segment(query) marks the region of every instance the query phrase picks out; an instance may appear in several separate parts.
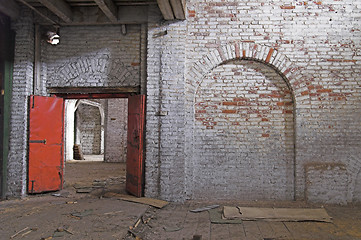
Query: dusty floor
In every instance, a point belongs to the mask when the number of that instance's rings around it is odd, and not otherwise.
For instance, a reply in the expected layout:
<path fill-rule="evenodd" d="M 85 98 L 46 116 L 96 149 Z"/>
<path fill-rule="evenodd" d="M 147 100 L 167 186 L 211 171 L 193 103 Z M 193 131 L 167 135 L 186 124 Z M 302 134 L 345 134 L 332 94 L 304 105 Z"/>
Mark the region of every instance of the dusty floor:
<path fill-rule="evenodd" d="M 219 211 L 221 212 L 222 206 L 239 206 L 272 207 L 307 208 L 315 208 L 321 206 L 307 204 L 303 202 L 242 202 L 232 201 L 222 202 L 219 201 L 215 202 L 188 202 L 184 204 L 171 204 L 160 210 L 148 209 L 142 219 L 152 219 L 146 224 L 141 224 L 138 228 L 133 230 L 133 236 L 137 236 L 141 239 L 155 239 L 159 240 L 174 239 L 207 239 L 216 240 L 220 239 L 231 240 L 314 240 L 352 240 L 361 239 L 361 206 L 324 206 L 327 212 L 333 219 L 333 223 L 315 222 L 280 222 L 258 221 L 246 221 L 236 224 L 219 224 L 211 223 L 210 218 L 210 213 L 206 211 L 198 213 L 192 213 L 190 210 L 209 205 L 218 204 L 220 205 Z M 134 239 L 132 236 L 125 239 Z"/>
<path fill-rule="evenodd" d="M 147 239 L 151 240 L 166 239 L 250 239 L 270 240 L 275 239 L 292 239 L 296 240 L 307 239 L 335 239 L 346 240 L 361 239 L 361 206 L 324 206 L 328 213 L 333 219 L 333 223 L 307 222 L 280 222 L 246 221 L 236 224 L 219 224 L 211 223 L 209 211 L 194 213 L 188 211 L 200 207 L 215 204 L 222 206 L 292 207 L 302 207 L 307 208 L 320 206 L 307 204 L 303 202 L 241 202 L 237 201 L 197 202 L 192 201 L 181 204 L 171 203 L 162 209 L 158 209 L 144 205 L 120 200 L 115 197 L 109 198 L 104 197 L 108 192 L 125 193 L 125 164 L 94 162 L 88 163 L 84 162 L 67 163 L 65 174 L 65 189 L 59 192 L 30 196 L 20 200 L 10 200 L 0 202 L 0 239 L 29 239 L 33 240 L 48 239 L 75 239 L 79 240 L 104 239 Z"/>

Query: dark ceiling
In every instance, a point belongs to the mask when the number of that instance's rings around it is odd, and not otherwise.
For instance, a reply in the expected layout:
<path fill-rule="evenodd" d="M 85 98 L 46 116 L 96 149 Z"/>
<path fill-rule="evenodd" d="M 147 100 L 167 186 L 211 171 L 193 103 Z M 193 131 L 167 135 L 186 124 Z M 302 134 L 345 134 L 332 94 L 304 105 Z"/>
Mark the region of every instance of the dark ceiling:
<path fill-rule="evenodd" d="M 136 24 L 150 21 L 147 13 L 152 12 L 153 17 L 157 15 L 166 20 L 185 20 L 185 0 L 4 0 L 0 0 L 0 11 L 14 19 L 19 15 L 20 5 L 23 5 L 33 10 L 36 14 L 38 24 L 55 24 L 60 26 L 69 25 L 81 25 L 104 24 Z"/>

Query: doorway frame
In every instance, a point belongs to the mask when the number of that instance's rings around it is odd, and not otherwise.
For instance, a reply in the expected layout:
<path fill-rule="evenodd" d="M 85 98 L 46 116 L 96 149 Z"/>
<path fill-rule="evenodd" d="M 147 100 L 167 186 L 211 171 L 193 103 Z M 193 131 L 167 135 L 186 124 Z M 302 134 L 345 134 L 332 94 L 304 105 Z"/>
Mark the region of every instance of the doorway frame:
<path fill-rule="evenodd" d="M 57 88 L 48 88 L 50 95 L 56 97 L 63 98 L 63 100 L 72 99 L 100 99 L 121 98 L 125 98 L 129 99 L 130 96 L 141 95 L 139 87 L 129 87 L 109 88 L 105 87 L 105 88 L 94 87 L 88 88 L 56 87 Z M 141 177 L 142 178 L 141 183 L 142 181 L 141 188 L 141 196 L 144 196 L 145 182 L 145 144 L 142 144 L 142 163 L 143 165 Z M 143 130 L 143 142 L 144 142 L 146 130 L 145 131 L 146 126 L 145 121 L 146 118 L 144 114 L 144 122 L 142 132 Z M 62 160 L 65 162 L 65 153 Z M 128 158 L 126 164 L 128 168 Z M 129 109 L 127 113 L 129 115 Z M 146 105 L 146 102 L 143 103 Z M 146 114 L 146 111 L 143 112 Z M 146 108 L 146 106 L 143 107 Z M 128 179 L 125 180 L 128 181 Z"/>

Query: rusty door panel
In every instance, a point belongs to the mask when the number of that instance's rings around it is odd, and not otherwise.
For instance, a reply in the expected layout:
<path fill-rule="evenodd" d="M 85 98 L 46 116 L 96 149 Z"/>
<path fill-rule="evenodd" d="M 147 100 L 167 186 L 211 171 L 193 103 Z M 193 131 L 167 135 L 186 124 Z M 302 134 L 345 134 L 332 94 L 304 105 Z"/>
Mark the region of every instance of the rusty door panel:
<path fill-rule="evenodd" d="M 37 193 L 60 190 L 63 186 L 63 116 L 64 118 L 63 102 L 63 98 L 36 96 L 30 96 L 29 129 L 29 152 L 28 175 L 28 193 Z"/>
<path fill-rule="evenodd" d="M 145 111 L 145 95 L 136 95 L 128 97 L 128 123 L 127 146 L 127 160 L 126 169 L 127 173 L 126 180 L 126 189 L 129 193 L 139 197 L 143 196 L 144 178 L 144 168 L 143 149 L 144 139 L 143 141 L 144 133 Z"/>

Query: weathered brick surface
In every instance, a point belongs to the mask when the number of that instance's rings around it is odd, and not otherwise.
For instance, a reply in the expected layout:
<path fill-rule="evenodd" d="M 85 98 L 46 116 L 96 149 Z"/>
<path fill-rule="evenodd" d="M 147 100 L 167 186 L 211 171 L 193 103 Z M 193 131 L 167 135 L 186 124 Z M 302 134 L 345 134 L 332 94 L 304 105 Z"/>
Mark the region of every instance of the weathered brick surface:
<path fill-rule="evenodd" d="M 332 204 L 336 203 L 339 204 L 347 204 L 348 179 L 348 175 L 346 167 L 344 164 L 334 163 L 329 163 L 325 163 L 309 164 L 305 166 L 306 182 L 306 190 L 305 192 L 307 200 L 311 202 L 327 203 Z"/>
<path fill-rule="evenodd" d="M 146 83 L 147 105 L 146 130 L 146 195 L 176 201 L 192 198 L 213 197 L 212 192 L 219 192 L 227 197 L 240 197 L 239 192 L 248 193 L 246 199 L 269 199 L 276 195 L 278 199 L 288 199 L 293 195 L 298 199 L 321 201 L 334 197 L 338 203 L 361 201 L 360 191 L 361 147 L 361 102 L 360 1 L 283 1 L 189 0 L 187 4 L 186 21 L 164 22 L 158 24 L 148 23 L 147 54 L 147 79 Z M 48 86 L 137 86 L 145 75 L 140 63 L 141 49 L 144 49 L 145 38 L 139 35 L 146 30 L 137 26 L 129 26 L 128 35 L 122 36 L 116 26 L 100 27 L 61 27 L 61 44 L 57 46 L 42 45 L 42 75 Z M 11 146 L 9 160 L 9 193 L 15 195 L 25 193 L 26 153 L 27 97 L 32 87 L 33 34 L 30 16 L 25 10 L 23 16 L 14 26 L 17 31 L 12 118 Z M 316 163 L 341 164 L 344 169 L 323 171 L 321 176 L 317 169 L 310 170 L 306 177 L 305 166 Z M 347 187 L 336 181 L 338 188 L 326 188 L 324 196 L 321 188 L 338 176 L 344 180 L 347 174 Z M 202 108 L 201 102 L 217 103 L 219 112 Z M 261 92 L 276 85 L 277 97 Z M 242 106 L 249 110 L 271 112 L 254 115 L 247 112 L 242 114 Z M 306 186 L 307 177 L 321 184 Z M 243 93 L 236 92 L 248 83 L 250 88 Z M 258 82 L 249 79 L 264 79 Z M 240 175 L 248 170 L 248 175 Z"/>
<path fill-rule="evenodd" d="M 7 178 L 8 187 L 6 196 L 20 196 L 26 194 L 27 178 L 27 147 L 28 103 L 28 98 L 32 90 L 33 62 L 33 58 L 34 30 L 32 22 L 32 12 L 25 8 L 22 11 L 22 16 L 12 25 L 16 32 L 15 45 L 15 54 L 13 80 L 13 84 L 11 110 L 10 135 L 8 162 L 7 171 L 8 171 Z"/>
<path fill-rule="evenodd" d="M 107 101 L 105 129 L 105 141 L 104 162 L 126 162 L 127 146 L 127 127 L 128 119 L 127 121 L 128 111 L 128 99 L 108 99 Z"/>
<path fill-rule="evenodd" d="M 41 45 L 41 88 L 38 94 L 48 95 L 47 87 L 97 87 L 110 86 L 114 87 L 131 86 L 140 86 L 141 29 L 140 25 L 127 25 L 127 34 L 122 36 L 120 26 L 102 26 L 60 27 L 60 44 L 55 46 L 49 45 L 43 39 Z M 24 7 L 18 20 L 12 24 L 16 34 L 16 39 L 12 105 L 10 147 L 8 166 L 8 196 L 22 196 L 26 194 L 27 152 L 28 98 L 32 93 L 33 79 L 34 44 L 34 29 L 33 14 L 29 9 Z"/>
<path fill-rule="evenodd" d="M 63 87 L 68 86 L 73 87 L 77 86 L 81 87 L 122 86 L 140 86 L 140 25 L 127 25 L 127 35 L 122 35 L 120 26 L 98 26 L 76 27 L 64 27 L 60 29 L 61 43 L 55 46 L 43 44 L 42 59 L 46 64 L 47 87 Z"/>
<path fill-rule="evenodd" d="M 146 125 L 146 185 L 145 194 L 148 196 L 159 197 L 170 200 L 179 201 L 185 199 L 184 188 L 184 173 L 185 169 L 184 164 L 184 123 L 184 68 L 185 54 L 184 50 L 185 42 L 186 24 L 183 22 L 173 22 L 163 25 L 149 24 L 148 29 L 148 62 Z M 167 30 L 166 35 L 158 37 L 159 33 L 163 33 Z"/>
<path fill-rule="evenodd" d="M 249 61 L 233 61 L 215 68 L 203 79 L 197 89 L 195 99 L 194 155 L 193 162 L 195 183 L 193 194 L 194 198 L 240 198 L 249 200 L 260 199 L 293 199 L 294 148 L 293 107 L 292 97 L 289 89 L 283 79 L 271 68 L 265 66 L 261 63 Z"/>
<path fill-rule="evenodd" d="M 148 90 L 160 83 L 169 87 L 173 81 L 184 82 L 184 96 L 172 95 L 177 101 L 184 98 L 184 128 L 178 126 L 178 131 L 184 132 L 184 152 L 179 151 L 171 166 L 163 155 L 174 153 L 174 149 L 167 151 L 173 145 L 162 139 L 163 129 L 160 136 L 150 131 L 160 125 L 154 118 L 148 115 L 147 132 L 148 136 L 147 161 L 155 167 L 148 168 L 147 183 L 148 194 L 160 196 L 164 198 L 175 200 L 183 197 L 190 198 L 214 197 L 210 191 L 223 193 L 225 198 L 237 195 L 236 191 L 248 192 L 247 199 L 268 199 L 280 193 L 280 198 L 287 198 L 294 193 L 297 200 L 305 198 L 305 165 L 313 162 L 345 164 L 348 174 L 347 195 L 344 188 L 328 189 L 327 197 L 342 196 L 336 198 L 339 204 L 361 198 L 357 194 L 360 166 L 360 144 L 358 136 L 361 132 L 361 58 L 359 47 L 361 38 L 359 25 L 361 4 L 357 1 L 295 1 L 278 2 L 270 1 L 217 1 L 192 0 L 187 2 L 187 12 L 186 31 L 179 32 L 185 40 L 185 45 L 167 45 L 163 39 L 169 38 L 178 39 L 179 35 L 168 35 L 175 25 L 150 26 L 148 47 Z M 283 83 L 288 85 L 290 90 L 289 96 L 293 96 L 293 107 L 288 114 L 292 115 L 294 127 L 288 129 L 290 137 L 273 141 L 269 148 L 262 147 L 272 136 L 275 122 L 287 127 L 293 124 L 286 121 L 255 121 L 257 128 L 261 133 L 266 123 L 270 125 L 271 133 L 239 134 L 248 143 L 258 142 L 243 148 L 236 148 L 238 143 L 228 140 L 235 137 L 235 133 L 221 135 L 218 128 L 226 126 L 221 132 L 232 127 L 238 130 L 243 125 L 231 125 L 234 118 L 244 119 L 233 101 L 239 94 L 232 94 L 239 86 L 235 87 L 234 82 L 224 83 L 211 85 L 206 83 L 220 69 L 224 70 L 224 77 L 231 79 L 239 79 L 243 72 L 236 77 L 228 77 L 236 72 L 227 69 L 234 59 L 256 60 L 267 69 L 266 65 L 272 66 L 282 79 Z M 184 76 L 175 76 L 167 81 L 166 74 L 160 66 L 168 65 L 164 61 L 164 48 L 169 54 L 178 55 L 183 46 L 185 50 L 185 67 Z M 163 106 L 162 92 L 157 89 L 148 94 L 148 106 L 151 112 L 158 112 L 157 104 Z M 219 93 L 217 102 L 225 103 L 220 111 L 216 113 L 200 108 L 197 101 L 202 99 L 208 103 L 216 98 Z M 167 179 L 159 177 L 158 182 L 154 179 L 162 175 L 160 169 L 166 166 L 176 171 L 184 156 L 184 174 L 169 174 Z M 178 185 L 184 183 L 184 193 L 172 192 L 163 192 L 162 187 L 174 181 L 178 179 Z M 320 188 L 315 187 L 307 196 L 310 200 L 317 200 Z M 163 38 L 151 39 L 153 32 L 168 30 L 168 34 Z M 325 171 L 320 181 L 331 181 L 334 177 L 332 171 Z M 283 158 L 285 162 L 274 156 L 275 152 L 287 151 Z M 245 176 L 235 176 L 241 172 L 237 168 L 246 168 L 250 173 Z M 254 94 L 259 98 L 261 89 L 268 86 L 264 81 Z M 198 114 L 208 114 L 209 119 L 198 121 Z M 263 74 L 264 78 L 274 84 L 281 81 L 270 78 Z M 225 88 L 232 92 L 222 96 L 219 90 Z M 237 165 L 233 159 L 237 153 L 241 164 Z M 260 194 L 267 186 L 271 186 L 271 190 Z M 174 129 L 179 120 L 171 120 Z M 274 114 L 275 119 L 281 118 L 282 113 Z M 290 168 L 293 163 L 296 170 L 291 174 Z M 273 184 L 269 184 L 277 176 L 281 177 Z M 291 165 L 287 160 L 292 158 L 292 151 L 294 155 Z M 274 162 L 276 170 L 268 167 Z M 257 146 L 262 146 L 261 150 L 254 151 Z M 243 181 L 251 184 L 242 186 Z M 289 184 L 294 185 L 295 193 Z M 203 91 L 202 98 L 197 95 Z M 173 72 L 177 73 L 178 68 L 174 68 Z M 244 131 L 253 131 L 251 127 Z M 152 66 L 159 66 L 158 71 Z M 219 120 L 223 121 L 224 125 L 219 124 Z M 262 99 L 273 99 L 266 96 Z"/>
<path fill-rule="evenodd" d="M 88 155 L 97 155 L 101 154 L 101 115 L 98 107 L 84 104 L 80 104 L 76 111 L 76 132 L 77 138 L 76 144 L 80 144 L 83 154 Z"/>

